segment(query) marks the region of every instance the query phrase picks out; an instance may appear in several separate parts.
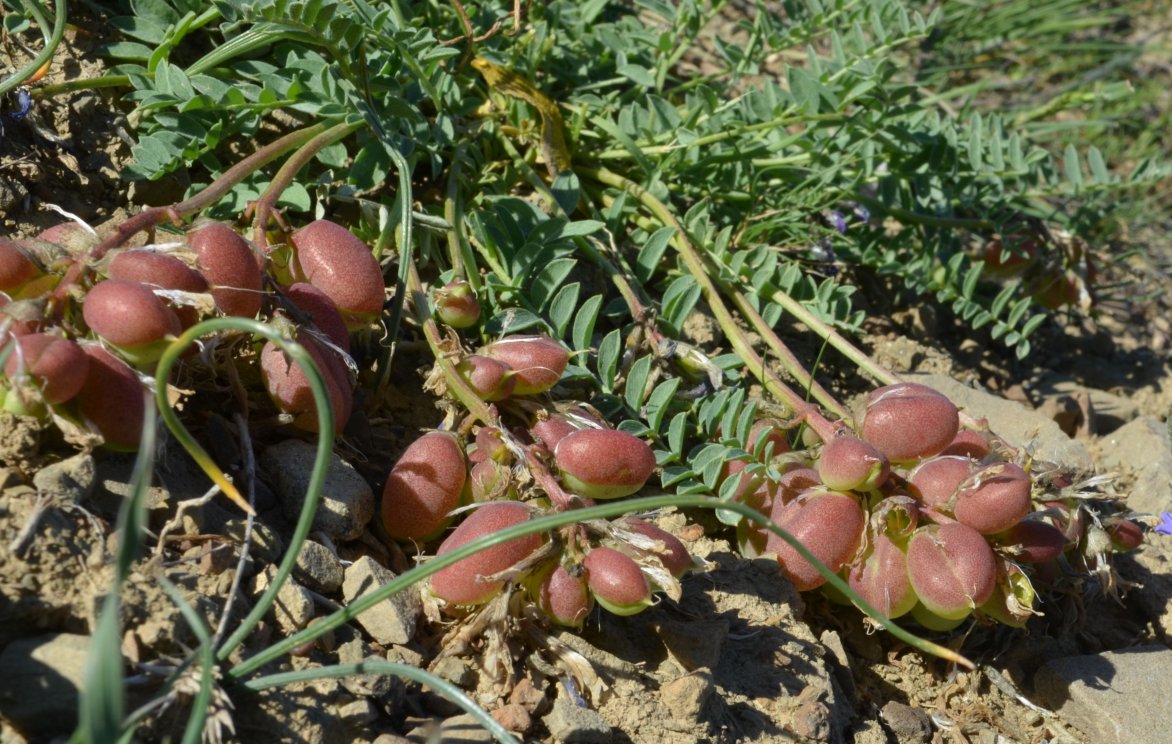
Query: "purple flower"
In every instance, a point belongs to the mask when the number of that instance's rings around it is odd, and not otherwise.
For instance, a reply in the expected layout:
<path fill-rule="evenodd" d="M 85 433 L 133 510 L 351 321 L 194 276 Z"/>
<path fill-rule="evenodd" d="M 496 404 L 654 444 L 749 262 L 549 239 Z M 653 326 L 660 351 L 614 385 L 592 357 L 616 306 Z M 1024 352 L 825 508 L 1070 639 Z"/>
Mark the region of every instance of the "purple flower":
<path fill-rule="evenodd" d="M 1167 535 L 1172 535 L 1172 512 L 1162 512 L 1160 516 L 1161 521 L 1155 528 L 1155 532 Z"/>
<path fill-rule="evenodd" d="M 844 215 L 840 212 L 836 210 L 829 210 L 829 214 L 828 216 L 831 223 L 837 230 L 840 234 L 844 234 L 847 230 L 847 223 Z"/>

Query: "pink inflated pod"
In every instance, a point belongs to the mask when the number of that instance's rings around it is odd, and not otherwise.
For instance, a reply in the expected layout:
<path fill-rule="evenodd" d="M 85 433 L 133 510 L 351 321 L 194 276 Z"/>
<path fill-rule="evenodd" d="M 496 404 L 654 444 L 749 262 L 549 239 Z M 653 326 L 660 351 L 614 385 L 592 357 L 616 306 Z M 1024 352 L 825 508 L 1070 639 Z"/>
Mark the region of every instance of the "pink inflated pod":
<path fill-rule="evenodd" d="M 984 536 L 969 526 L 956 522 L 922 527 L 913 534 L 907 545 L 908 576 L 921 603 L 934 614 L 945 619 L 962 618 L 989 599 L 993 591 L 996 578 L 996 564 L 995 557 Z"/>
<path fill-rule="evenodd" d="M 641 488 L 655 470 L 656 462 L 652 450 L 644 441 L 623 431 L 604 429 L 584 429 L 569 434 L 561 439 L 554 451 L 554 458 L 564 486 L 574 493 L 593 499 L 614 499 L 633 494 Z"/>
<path fill-rule="evenodd" d="M 529 556 L 542 545 L 543 539 L 539 532 L 514 538 L 482 550 L 436 572 L 431 579 L 431 592 L 451 605 L 475 605 L 484 603 L 497 594 L 506 583 L 506 579 L 491 577 L 512 567 Z M 528 521 L 531 515 L 530 508 L 516 501 L 502 501 L 485 504 L 473 510 L 455 530 L 443 541 L 437 551 L 437 558 L 472 541 Z"/>
<path fill-rule="evenodd" d="M 455 435 L 437 431 L 424 434 L 407 447 L 391 470 L 384 488 L 381 509 L 383 525 L 388 535 L 395 539 L 422 541 L 433 538 L 443 530 L 451 520 L 450 512 L 460 504 L 464 496 L 468 473 L 463 451 Z"/>
<path fill-rule="evenodd" d="M 820 488 L 811 488 L 789 503 L 775 501 L 771 519 L 797 540 L 832 572 L 837 572 L 854 556 L 861 542 L 865 525 L 865 514 L 856 496 Z M 775 553 L 783 573 L 800 592 L 816 588 L 826 583 L 826 578 L 789 543 L 771 532 L 766 545 L 767 552 Z"/>
<path fill-rule="evenodd" d="M 382 312 L 386 292 L 381 267 L 368 246 L 348 229 L 329 220 L 319 219 L 294 232 L 290 237 L 296 255 L 291 268 L 296 279 L 308 282 L 322 291 L 332 300 L 344 317 L 349 328 L 363 327 Z"/>
<path fill-rule="evenodd" d="M 959 430 L 959 411 L 946 396 L 927 386 L 915 383 L 898 383 L 873 390 L 867 397 L 860 421 L 862 438 L 871 443 L 893 463 L 908 463 L 938 454 L 950 444 Z"/>
<path fill-rule="evenodd" d="M 871 491 L 883 485 L 890 475 L 890 466 L 888 460 L 876 447 L 852 434 L 845 433 L 826 442 L 816 466 L 822 482 L 830 489 L 842 491 Z"/>
<path fill-rule="evenodd" d="M 569 354 L 563 345 L 545 334 L 512 336 L 502 338 L 485 346 L 481 353 L 503 363 L 514 370 L 517 379 L 513 391 L 514 395 L 529 395 L 546 392 L 556 384 L 568 365 Z"/>

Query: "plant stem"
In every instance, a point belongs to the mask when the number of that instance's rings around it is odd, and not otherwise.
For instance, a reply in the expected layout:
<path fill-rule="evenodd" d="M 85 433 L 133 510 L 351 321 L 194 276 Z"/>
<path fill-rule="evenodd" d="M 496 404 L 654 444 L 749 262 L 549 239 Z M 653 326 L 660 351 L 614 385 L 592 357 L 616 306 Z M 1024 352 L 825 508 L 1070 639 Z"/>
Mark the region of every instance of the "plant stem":
<path fill-rule="evenodd" d="M 273 209 L 280 196 L 291 183 L 296 175 L 321 149 L 342 139 L 365 126 L 365 122 L 360 120 L 352 123 L 342 122 L 314 136 L 299 147 L 297 151 L 281 166 L 264 192 L 252 206 L 255 210 L 254 223 L 254 242 L 261 254 L 267 254 L 267 238 L 265 232 Z"/>
<path fill-rule="evenodd" d="M 44 65 L 51 60 L 63 37 L 66 26 L 67 16 L 67 0 L 55 0 L 55 13 L 54 26 L 51 34 L 46 40 L 45 46 L 30 63 L 18 69 L 11 75 L 0 82 L 0 96 L 18 87 L 26 81 Z"/>
<path fill-rule="evenodd" d="M 665 225 L 675 230 L 674 242 L 688 270 L 699 285 L 717 321 L 736 352 L 764 386 L 778 401 L 788 405 L 792 413 L 805 420 L 824 441 L 832 437 L 836 429 L 817 409 L 775 375 L 756 352 L 724 302 L 701 257 L 672 213 L 664 204 L 636 183 L 609 170 L 579 167 L 577 172 L 607 185 L 625 190 L 637 199 Z"/>
<path fill-rule="evenodd" d="M 184 219 L 212 205 L 246 177 L 289 150 L 298 146 L 318 135 L 327 128 L 323 122 L 290 133 L 262 147 L 230 168 L 200 192 L 185 200 L 172 205 L 148 208 L 123 222 L 112 234 L 92 248 L 84 260 L 76 260 L 70 266 L 50 298 L 48 311 L 49 317 L 53 317 L 63 307 L 69 288 L 81 280 L 83 274 L 110 250 L 121 245 L 136 233 L 155 226 L 169 219 L 178 224 Z"/>
<path fill-rule="evenodd" d="M 844 337 L 830 325 L 820 319 L 799 302 L 786 293 L 779 290 L 772 295 L 771 299 L 809 328 L 813 332 L 850 360 L 857 368 L 870 376 L 882 385 L 890 385 L 901 381 L 898 376 L 878 363 Z"/>

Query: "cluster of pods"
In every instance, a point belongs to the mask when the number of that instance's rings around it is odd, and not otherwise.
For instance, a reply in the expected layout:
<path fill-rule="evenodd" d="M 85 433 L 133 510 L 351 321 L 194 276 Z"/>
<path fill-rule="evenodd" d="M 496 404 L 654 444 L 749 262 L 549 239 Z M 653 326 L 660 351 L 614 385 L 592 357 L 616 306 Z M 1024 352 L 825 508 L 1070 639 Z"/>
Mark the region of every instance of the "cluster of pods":
<path fill-rule="evenodd" d="M 385 293 L 381 269 L 367 245 L 342 226 L 320 219 L 293 233 L 282 269 L 230 227 L 218 222 L 200 222 L 173 240 L 140 247 L 108 249 L 96 235 L 78 223 L 64 223 L 28 240 L 0 240 L 0 353 L 4 357 L 3 408 L 22 415 L 53 416 L 58 424 L 87 432 L 112 449 L 137 449 L 145 410 L 144 385 L 163 350 L 186 328 L 205 318 L 223 315 L 287 322 L 323 372 L 340 431 L 351 410 L 353 388 L 347 360 L 350 330 L 370 323 L 382 309 Z M 318 423 L 308 378 L 270 342 L 255 355 L 240 356 L 257 359 L 272 403 L 297 427 L 313 430 Z"/>
<path fill-rule="evenodd" d="M 495 341 L 461 360 L 456 369 L 480 395 L 499 404 L 501 426 L 481 426 L 466 445 L 455 432 L 429 431 L 409 445 L 391 471 L 382 496 L 382 520 L 387 534 L 396 539 L 422 542 L 440 537 L 451 520 L 451 512 L 462 504 L 471 503 L 471 512 L 439 543 L 439 556 L 479 538 L 525 522 L 538 513 L 589 504 L 592 500 L 620 498 L 638 491 L 653 473 L 657 463 L 649 446 L 637 437 L 609 427 L 585 408 L 554 405 L 546 395 L 567 368 L 569 352 L 549 336 L 510 336 Z M 633 614 L 650 605 L 654 590 L 678 591 L 677 580 L 693 563 L 681 540 L 640 517 L 627 517 L 612 522 L 600 521 L 567 527 L 550 535 L 534 534 L 509 540 L 443 568 L 432 577 L 430 592 L 455 613 L 481 605 L 500 594 L 507 582 L 524 588 L 533 604 L 559 625 L 580 626 L 596 603 L 617 614 Z M 442 289 L 441 301 L 461 291 L 451 286 Z M 537 482 L 532 498 L 523 500 L 529 485 Z"/>
<path fill-rule="evenodd" d="M 1099 529 L 1109 536 L 1116 550 L 1136 547 L 1142 535 L 1134 522 L 1113 517 L 1101 520 L 1074 499 L 1062 497 L 1059 483 L 1029 473 L 1019 452 L 985 428 L 962 426 L 958 409 L 944 394 L 915 383 L 898 383 L 873 390 L 866 399 L 857 432 L 841 428 L 818 448 L 805 452 L 783 452 L 772 459 L 781 476 L 748 478 L 738 485 L 739 499 L 769 515 L 875 608 L 892 619 L 909 613 L 924 627 L 945 631 L 974 614 L 1019 627 L 1034 613 L 1034 581 L 1057 574 L 1066 553 L 1087 547 L 1089 529 Z M 789 543 L 747 521 L 739 526 L 739 540 L 745 553 L 775 553 L 784 574 L 802 591 L 824 586 L 826 579 Z M 737 462 L 729 474 L 745 470 L 746 462 Z"/>

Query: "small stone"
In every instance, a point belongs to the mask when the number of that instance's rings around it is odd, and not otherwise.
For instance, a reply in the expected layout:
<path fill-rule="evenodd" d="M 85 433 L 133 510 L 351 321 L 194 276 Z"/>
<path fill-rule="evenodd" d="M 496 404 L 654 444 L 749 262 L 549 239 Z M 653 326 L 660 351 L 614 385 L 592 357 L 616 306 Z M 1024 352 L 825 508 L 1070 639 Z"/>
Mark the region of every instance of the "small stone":
<path fill-rule="evenodd" d="M 63 633 L 37 636 L 14 641 L 6 646 L 0 656 L 0 714 L 24 735 L 34 740 L 46 740 L 58 736 L 66 736 L 76 727 L 80 688 L 83 684 L 86 662 L 89 652 L 91 639 L 87 636 Z"/>
<path fill-rule="evenodd" d="M 880 710 L 880 717 L 896 737 L 900 744 L 918 744 L 929 741 L 931 734 L 931 721 L 927 712 L 923 710 L 891 699 Z"/>
<path fill-rule="evenodd" d="M 609 744 L 613 739 L 613 732 L 609 723 L 596 711 L 589 708 L 579 706 L 567 699 L 559 697 L 554 702 L 551 712 L 542 719 L 554 739 L 565 744 Z"/>
<path fill-rule="evenodd" d="M 476 674 L 467 661 L 453 656 L 445 656 L 434 663 L 430 670 L 434 674 L 444 680 L 463 688 L 470 688 L 476 683 Z"/>
<path fill-rule="evenodd" d="M 410 641 L 414 635 L 421 611 L 421 601 L 418 593 L 409 588 L 395 594 L 358 615 L 356 621 L 380 644 L 404 644 Z M 378 589 L 395 578 L 395 574 L 375 561 L 369 556 L 364 556 L 345 569 L 342 587 L 343 597 L 346 604 L 351 604 L 359 598 Z"/>
<path fill-rule="evenodd" d="M 1172 650 L 1162 644 L 1052 660 L 1043 665 L 1035 677 L 1034 684 L 1044 703 L 1089 735 L 1087 740 L 1102 744 L 1132 744 L 1136 742 L 1167 741 L 1169 717 L 1172 713 L 1168 691 L 1172 684 Z"/>
<path fill-rule="evenodd" d="M 374 513 L 374 497 L 370 486 L 350 464 L 333 454 L 327 472 L 319 504 L 314 519 L 314 529 L 322 531 L 338 541 L 354 540 L 361 535 Z M 286 516 L 295 522 L 303 506 L 316 454 L 316 446 L 303 441 L 290 439 L 268 448 L 262 453 L 260 461 L 281 501 Z"/>
<path fill-rule="evenodd" d="M 515 703 L 508 703 L 493 711 L 491 716 L 503 727 L 512 733 L 524 734 L 528 732 L 532 726 L 532 718 L 528 710 L 522 705 Z"/>
<path fill-rule="evenodd" d="M 340 561 L 334 553 L 320 543 L 306 539 L 298 555 L 295 566 L 295 576 L 309 588 L 323 594 L 332 594 L 341 587 L 344 577 L 344 569 Z"/>
<path fill-rule="evenodd" d="M 311 595 L 301 586 L 289 577 L 280 588 L 272 609 L 278 626 L 285 634 L 293 634 L 306 627 L 314 615 L 314 604 Z M 254 577 L 252 589 L 255 596 L 259 597 L 268 588 L 276 574 L 276 569 L 271 567 L 268 571 L 258 574 Z"/>
<path fill-rule="evenodd" d="M 670 681 L 660 689 L 661 700 L 676 720 L 689 723 L 699 720 L 704 708 L 715 689 L 712 675 L 706 668 Z"/>
<path fill-rule="evenodd" d="M 528 712 L 534 715 L 543 714 L 548 706 L 548 698 L 543 690 L 535 686 L 528 677 L 523 677 L 514 687 L 509 696 L 509 702 L 522 705 Z"/>
<path fill-rule="evenodd" d="M 95 482 L 96 470 L 94 458 L 89 454 L 80 454 L 44 467 L 33 475 L 33 484 L 39 492 L 64 497 L 74 503 L 81 503 L 91 494 Z"/>
<path fill-rule="evenodd" d="M 377 709 L 370 700 L 363 698 L 340 705 L 336 710 L 336 715 L 346 726 L 357 729 L 367 726 L 375 721 L 379 714 Z"/>

